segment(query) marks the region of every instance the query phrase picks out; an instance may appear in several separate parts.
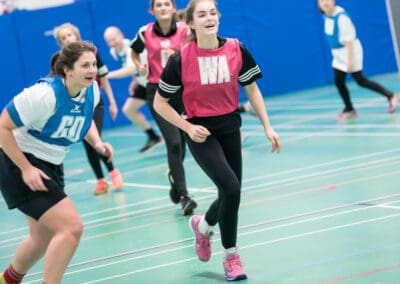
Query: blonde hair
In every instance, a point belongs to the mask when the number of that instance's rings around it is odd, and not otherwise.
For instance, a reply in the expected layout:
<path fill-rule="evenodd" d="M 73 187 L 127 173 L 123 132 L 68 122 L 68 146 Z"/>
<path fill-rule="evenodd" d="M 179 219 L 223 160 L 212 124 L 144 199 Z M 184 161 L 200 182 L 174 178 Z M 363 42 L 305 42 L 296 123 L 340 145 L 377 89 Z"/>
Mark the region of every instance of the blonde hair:
<path fill-rule="evenodd" d="M 67 22 L 67 23 L 62 24 L 54 28 L 54 30 L 53 34 L 55 38 L 56 39 L 58 44 L 61 46 L 61 44 L 59 36 L 59 32 L 63 29 L 68 29 L 72 31 L 74 33 L 78 40 L 81 40 L 81 36 L 78 27 L 77 27 L 71 23 Z"/>

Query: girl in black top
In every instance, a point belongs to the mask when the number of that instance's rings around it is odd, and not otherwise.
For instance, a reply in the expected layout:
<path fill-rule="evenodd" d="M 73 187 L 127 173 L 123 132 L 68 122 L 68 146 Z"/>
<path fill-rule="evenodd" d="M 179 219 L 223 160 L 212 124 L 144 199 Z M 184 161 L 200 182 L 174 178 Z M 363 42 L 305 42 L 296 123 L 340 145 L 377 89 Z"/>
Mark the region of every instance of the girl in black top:
<path fill-rule="evenodd" d="M 238 214 L 240 199 L 242 172 L 242 165 L 240 131 L 241 120 L 238 108 L 239 87 L 238 83 L 242 85 L 251 103 L 265 130 L 265 134 L 272 143 L 272 152 L 280 150 L 280 139 L 271 126 L 265 108 L 263 98 L 255 80 L 261 77 L 260 69 L 246 49 L 235 39 L 226 39 L 217 36 L 219 21 L 219 14 L 214 0 L 192 0 L 186 10 L 187 22 L 191 28 L 195 39 L 182 47 L 179 51 L 171 56 L 161 76 L 158 92 L 155 97 L 154 104 L 156 111 L 168 121 L 184 131 L 187 143 L 195 159 L 203 170 L 212 180 L 218 188 L 218 198 L 212 204 L 204 216 L 194 215 L 190 221 L 190 225 L 195 235 L 195 249 L 199 258 L 204 261 L 208 261 L 211 256 L 210 239 L 210 227 L 218 223 L 225 257 L 224 262 L 225 274 L 228 280 L 238 280 L 247 278 L 238 254 L 236 246 Z M 167 101 L 181 97 L 185 111 L 185 117 L 176 112 Z"/>

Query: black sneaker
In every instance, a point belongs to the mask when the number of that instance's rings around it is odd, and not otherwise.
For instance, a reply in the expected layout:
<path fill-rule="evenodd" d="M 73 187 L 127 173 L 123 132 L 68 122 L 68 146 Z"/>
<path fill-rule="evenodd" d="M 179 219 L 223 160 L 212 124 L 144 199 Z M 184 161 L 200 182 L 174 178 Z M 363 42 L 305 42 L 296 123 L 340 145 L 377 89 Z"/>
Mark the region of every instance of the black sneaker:
<path fill-rule="evenodd" d="M 155 139 L 149 139 L 146 143 L 139 151 L 140 153 L 144 153 L 156 146 L 163 142 L 163 139 L 160 137 L 159 137 Z"/>
<path fill-rule="evenodd" d="M 180 200 L 182 207 L 184 217 L 185 216 L 190 215 L 192 214 L 194 209 L 197 207 L 197 203 L 189 197 L 187 196 L 181 196 L 181 200 Z"/>

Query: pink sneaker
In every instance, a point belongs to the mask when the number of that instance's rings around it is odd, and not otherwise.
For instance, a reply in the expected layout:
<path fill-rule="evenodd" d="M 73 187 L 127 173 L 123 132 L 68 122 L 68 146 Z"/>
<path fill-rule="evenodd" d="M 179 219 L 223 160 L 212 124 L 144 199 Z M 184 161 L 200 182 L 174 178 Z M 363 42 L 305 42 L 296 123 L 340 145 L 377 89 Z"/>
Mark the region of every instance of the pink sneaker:
<path fill-rule="evenodd" d="M 390 113 L 393 113 L 396 109 L 398 105 L 400 97 L 400 94 L 395 94 L 390 98 L 389 103 L 389 108 L 388 112 Z"/>
<path fill-rule="evenodd" d="M 353 111 L 344 111 L 340 113 L 340 114 L 336 116 L 336 120 L 339 121 L 341 121 L 349 119 L 355 119 L 357 118 L 357 114 L 355 110 L 351 110 Z"/>
<path fill-rule="evenodd" d="M 229 281 L 235 281 L 240 280 L 247 279 L 247 276 L 245 270 L 243 269 L 243 265 L 240 259 L 240 257 L 238 253 L 233 254 L 235 255 L 227 255 L 223 264 L 225 272 L 226 278 Z"/>
<path fill-rule="evenodd" d="M 109 187 L 108 182 L 104 179 L 99 179 L 95 189 L 94 188 L 93 194 L 95 195 L 99 195 L 107 193 L 109 191 Z"/>
<path fill-rule="evenodd" d="M 115 169 L 110 172 L 109 173 L 110 178 L 112 183 L 112 186 L 114 190 L 119 190 L 123 188 L 123 179 L 120 173 L 117 169 Z"/>
<path fill-rule="evenodd" d="M 195 250 L 197 254 L 199 259 L 203 261 L 207 261 L 210 259 L 211 255 L 211 240 L 210 236 L 212 235 L 212 231 L 208 234 L 203 234 L 199 231 L 198 226 L 199 223 L 201 219 L 201 216 L 197 215 L 195 215 L 191 217 L 189 221 L 190 227 L 193 232 L 195 236 Z"/>

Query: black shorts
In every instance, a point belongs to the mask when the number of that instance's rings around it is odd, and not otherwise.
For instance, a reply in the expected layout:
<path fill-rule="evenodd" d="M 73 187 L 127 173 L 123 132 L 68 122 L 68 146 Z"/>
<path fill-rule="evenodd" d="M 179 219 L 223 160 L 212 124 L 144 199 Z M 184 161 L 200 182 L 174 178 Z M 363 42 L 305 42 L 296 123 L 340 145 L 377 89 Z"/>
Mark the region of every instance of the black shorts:
<path fill-rule="evenodd" d="M 134 98 L 144 100 L 146 101 L 147 100 L 146 95 L 146 87 L 145 87 L 141 85 L 137 84 L 133 91 L 133 94 L 130 95 L 131 98 Z"/>
<path fill-rule="evenodd" d="M 67 196 L 64 191 L 64 182 L 63 165 L 55 165 L 39 159 L 33 156 L 32 154 L 24 153 L 31 164 L 45 172 L 50 178 L 50 180 L 43 180 L 48 190 L 47 192 L 43 191 L 33 191 L 23 182 L 21 171 L 9 158 L 1 148 L 0 151 L 0 189 L 9 209 L 17 208 L 25 214 L 37 220 L 49 209 Z"/>

